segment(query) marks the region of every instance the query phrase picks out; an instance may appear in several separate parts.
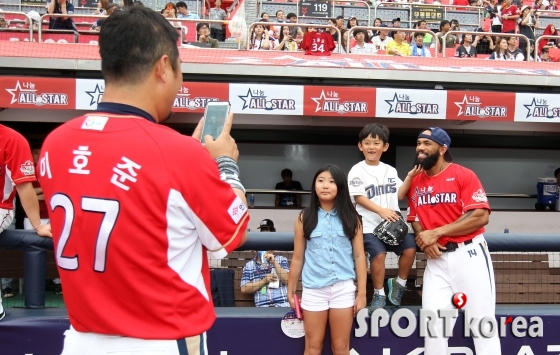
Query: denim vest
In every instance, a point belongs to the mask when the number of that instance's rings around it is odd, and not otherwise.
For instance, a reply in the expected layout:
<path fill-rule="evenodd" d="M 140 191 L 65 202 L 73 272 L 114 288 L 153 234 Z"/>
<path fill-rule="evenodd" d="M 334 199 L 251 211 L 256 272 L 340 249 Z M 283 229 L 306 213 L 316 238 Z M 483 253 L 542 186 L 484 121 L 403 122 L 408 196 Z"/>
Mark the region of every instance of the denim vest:
<path fill-rule="evenodd" d="M 340 220 L 335 210 L 327 212 L 319 208 L 318 212 L 318 224 L 311 234 L 310 239 L 306 242 L 305 257 L 302 274 L 302 286 L 308 288 L 320 288 L 332 285 L 338 282 L 355 279 L 352 243 L 345 234 Z"/>

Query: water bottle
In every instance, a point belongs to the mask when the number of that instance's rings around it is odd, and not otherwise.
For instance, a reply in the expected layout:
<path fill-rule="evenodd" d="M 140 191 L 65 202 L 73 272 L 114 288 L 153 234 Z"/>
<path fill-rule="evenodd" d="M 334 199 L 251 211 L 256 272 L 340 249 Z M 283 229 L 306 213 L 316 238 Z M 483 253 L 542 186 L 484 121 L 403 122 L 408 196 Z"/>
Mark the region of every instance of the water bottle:
<path fill-rule="evenodd" d="M 509 233 L 509 229 L 507 227 L 504 229 L 504 233 Z"/>
<path fill-rule="evenodd" d="M 255 202 L 255 198 L 253 194 L 251 194 L 249 201 L 249 205 L 251 208 L 254 207 Z"/>

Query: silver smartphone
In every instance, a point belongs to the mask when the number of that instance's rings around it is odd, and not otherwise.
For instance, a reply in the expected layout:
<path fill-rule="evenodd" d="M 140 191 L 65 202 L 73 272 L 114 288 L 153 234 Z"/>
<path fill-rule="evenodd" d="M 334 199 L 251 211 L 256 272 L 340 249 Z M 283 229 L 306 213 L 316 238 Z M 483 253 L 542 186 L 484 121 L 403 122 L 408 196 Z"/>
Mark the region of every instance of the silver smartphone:
<path fill-rule="evenodd" d="M 201 142 L 204 143 L 204 137 L 209 134 L 215 141 L 222 132 L 226 119 L 230 111 L 230 106 L 229 102 L 209 102 L 206 107 L 205 112 L 201 138 Z"/>

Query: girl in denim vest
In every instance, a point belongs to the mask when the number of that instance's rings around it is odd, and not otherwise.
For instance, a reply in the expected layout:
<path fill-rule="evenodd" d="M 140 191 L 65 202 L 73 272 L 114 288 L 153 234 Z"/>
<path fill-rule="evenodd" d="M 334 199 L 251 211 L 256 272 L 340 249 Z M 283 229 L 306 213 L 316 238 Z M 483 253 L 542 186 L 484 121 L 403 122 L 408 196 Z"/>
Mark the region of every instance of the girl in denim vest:
<path fill-rule="evenodd" d="M 366 283 L 367 275 L 361 222 L 360 217 L 353 206 L 349 196 L 347 177 L 337 165 L 325 165 L 315 175 L 313 180 L 314 192 L 311 196 L 310 206 L 304 209 L 296 220 L 295 227 L 294 253 L 291 263 L 288 286 L 288 300 L 291 307 L 295 309 L 294 296 L 301 272 L 303 289 L 301 307 L 303 311 L 305 334 L 305 355 L 321 355 L 327 320 L 330 326 L 331 344 L 333 355 L 349 355 L 350 337 L 354 314 L 366 306 Z M 357 280 L 357 297 L 356 292 L 355 279 Z"/>

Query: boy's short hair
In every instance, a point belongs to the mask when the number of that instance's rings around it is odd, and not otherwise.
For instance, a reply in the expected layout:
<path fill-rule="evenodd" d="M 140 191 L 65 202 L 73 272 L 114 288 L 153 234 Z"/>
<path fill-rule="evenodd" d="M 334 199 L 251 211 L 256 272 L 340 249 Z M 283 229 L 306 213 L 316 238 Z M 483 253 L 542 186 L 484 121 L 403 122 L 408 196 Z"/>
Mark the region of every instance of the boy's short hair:
<path fill-rule="evenodd" d="M 291 170 L 289 169 L 283 169 L 281 172 L 281 177 L 290 176 L 290 177 L 294 175 L 293 174 Z"/>
<path fill-rule="evenodd" d="M 367 125 L 360 131 L 359 136 L 359 141 L 360 143 L 364 140 L 370 136 L 373 138 L 377 138 L 381 140 L 383 144 L 387 144 L 389 140 L 390 133 L 388 127 L 383 125 L 377 124 L 372 123 Z"/>
<path fill-rule="evenodd" d="M 294 13 L 287 13 L 289 14 L 285 17 L 288 19 L 295 17 L 297 18 L 297 15 Z"/>

